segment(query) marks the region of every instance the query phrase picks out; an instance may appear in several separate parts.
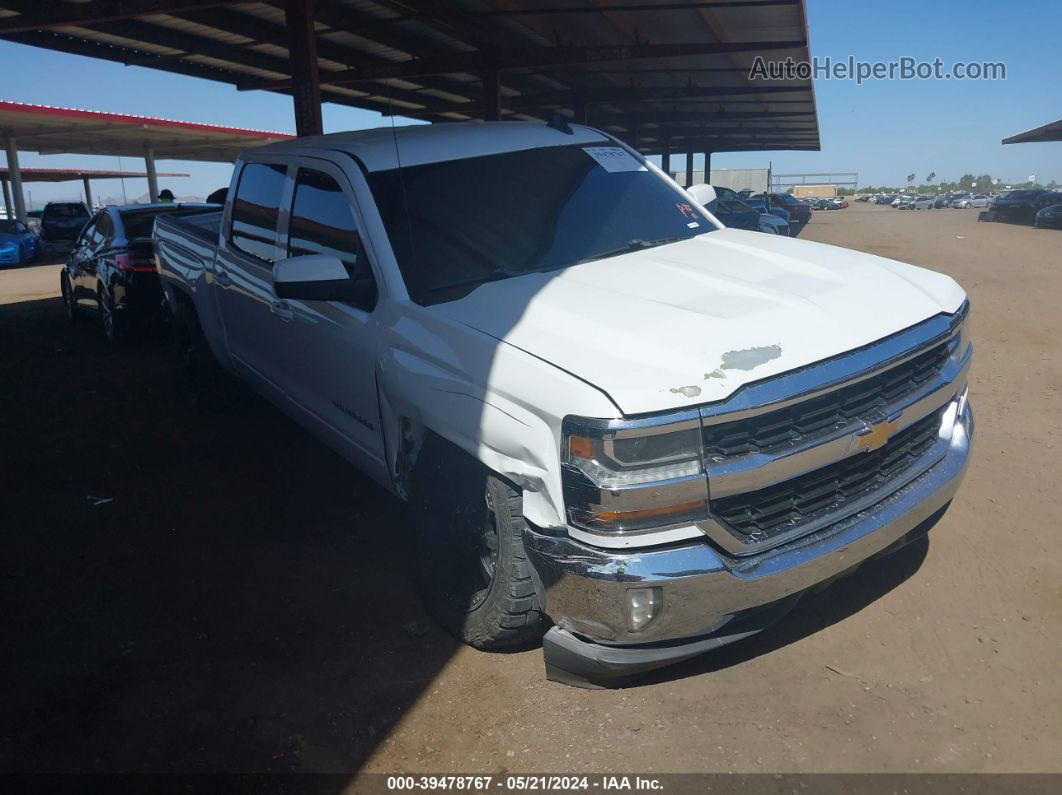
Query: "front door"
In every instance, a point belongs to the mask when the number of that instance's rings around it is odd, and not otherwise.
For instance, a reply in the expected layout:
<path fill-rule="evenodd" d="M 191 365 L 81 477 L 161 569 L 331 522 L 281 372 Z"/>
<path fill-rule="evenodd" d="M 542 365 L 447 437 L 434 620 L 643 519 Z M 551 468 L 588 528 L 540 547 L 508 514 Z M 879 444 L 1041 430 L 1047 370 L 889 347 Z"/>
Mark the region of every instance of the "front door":
<path fill-rule="evenodd" d="M 283 311 L 272 314 L 276 377 L 283 380 L 284 390 L 301 415 L 342 454 L 365 468 L 385 467 L 375 375 L 376 322 L 372 314 L 376 301 L 375 296 L 359 305 L 350 302 L 283 299 Z M 360 240 L 357 208 L 347 179 L 339 169 L 321 160 L 314 167 L 299 166 L 296 172 L 288 220 L 280 244 L 281 254 L 291 257 L 322 253 L 340 258 L 352 278 L 362 278 L 374 273 Z"/>

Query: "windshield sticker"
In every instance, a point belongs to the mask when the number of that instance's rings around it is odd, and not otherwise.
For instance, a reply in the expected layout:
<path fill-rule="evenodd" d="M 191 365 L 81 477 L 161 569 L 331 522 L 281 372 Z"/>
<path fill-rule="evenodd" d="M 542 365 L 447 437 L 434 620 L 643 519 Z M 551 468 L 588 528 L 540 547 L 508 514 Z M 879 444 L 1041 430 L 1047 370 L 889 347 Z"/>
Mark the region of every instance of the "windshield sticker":
<path fill-rule="evenodd" d="M 688 218 L 693 219 L 698 219 L 698 214 L 690 204 L 686 203 L 676 203 L 676 206 L 681 213 Z"/>
<path fill-rule="evenodd" d="M 699 223 L 695 222 L 691 222 L 687 223 L 687 228 L 695 228 L 699 227 Z"/>
<path fill-rule="evenodd" d="M 620 147 L 586 147 L 582 149 L 607 171 L 611 173 L 641 171 L 646 170 L 645 166 L 624 149 Z"/>

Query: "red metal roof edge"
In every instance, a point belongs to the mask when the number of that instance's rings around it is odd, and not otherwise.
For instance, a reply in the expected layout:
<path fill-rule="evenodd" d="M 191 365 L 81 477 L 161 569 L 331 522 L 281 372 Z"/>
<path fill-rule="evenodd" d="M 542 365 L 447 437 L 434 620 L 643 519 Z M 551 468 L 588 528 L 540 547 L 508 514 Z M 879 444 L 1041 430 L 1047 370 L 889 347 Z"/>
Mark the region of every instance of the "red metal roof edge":
<path fill-rule="evenodd" d="M 277 132 L 247 128 L 230 127 L 196 122 L 184 122 L 156 117 L 127 114 L 123 114 L 41 105 L 0 100 L 0 111 L 12 111 L 44 116 L 56 119 L 79 119 L 114 122 L 141 125 L 147 124 L 155 126 L 192 131 L 209 132 L 260 138 L 267 137 L 282 140 L 294 139 L 295 135 Z"/>
<path fill-rule="evenodd" d="M 52 168 L 30 167 L 21 167 L 20 172 L 23 176 L 30 175 L 40 176 L 45 175 L 68 175 L 72 178 L 88 177 L 105 179 L 110 178 L 116 179 L 127 178 L 143 178 L 147 177 L 147 172 L 122 171 L 102 169 Z M 167 172 L 157 172 L 157 177 L 190 177 L 189 173 Z M 8 175 L 9 169 L 5 166 L 0 166 L 0 174 Z"/>

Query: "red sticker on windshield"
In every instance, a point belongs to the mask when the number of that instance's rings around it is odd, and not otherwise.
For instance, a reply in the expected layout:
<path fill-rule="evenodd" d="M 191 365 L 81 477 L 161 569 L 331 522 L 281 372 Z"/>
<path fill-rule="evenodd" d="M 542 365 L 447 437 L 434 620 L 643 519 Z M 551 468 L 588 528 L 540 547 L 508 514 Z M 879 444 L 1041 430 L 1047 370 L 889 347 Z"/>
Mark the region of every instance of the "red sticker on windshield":
<path fill-rule="evenodd" d="M 677 203 L 676 206 L 681 213 L 686 217 L 693 219 L 697 219 L 698 215 L 691 205 L 687 203 Z"/>

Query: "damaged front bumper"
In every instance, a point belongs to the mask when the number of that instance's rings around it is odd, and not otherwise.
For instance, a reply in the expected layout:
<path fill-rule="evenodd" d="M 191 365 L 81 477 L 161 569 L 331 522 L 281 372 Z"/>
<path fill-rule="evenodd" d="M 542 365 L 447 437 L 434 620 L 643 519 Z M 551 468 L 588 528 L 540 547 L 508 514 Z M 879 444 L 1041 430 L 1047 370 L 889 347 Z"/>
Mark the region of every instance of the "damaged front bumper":
<path fill-rule="evenodd" d="M 546 670 L 549 679 L 586 687 L 615 687 L 642 673 L 696 656 L 759 632 L 788 612 L 805 592 L 855 568 L 867 559 L 896 550 L 928 531 L 944 511 L 959 487 L 968 460 L 974 421 L 968 402 L 961 400 L 942 429 L 943 457 L 928 469 L 869 508 L 811 534 L 756 555 L 741 557 L 725 555 L 706 540 L 677 546 L 623 551 L 595 548 L 562 536 L 549 536 L 527 529 L 524 542 L 546 594 L 546 611 L 556 624 L 543 639 Z M 655 618 L 639 632 L 630 631 L 627 590 L 657 588 L 663 602 Z"/>

